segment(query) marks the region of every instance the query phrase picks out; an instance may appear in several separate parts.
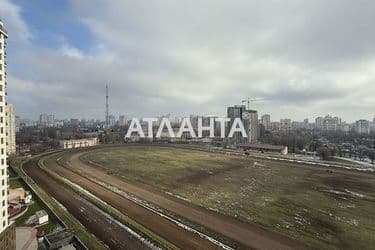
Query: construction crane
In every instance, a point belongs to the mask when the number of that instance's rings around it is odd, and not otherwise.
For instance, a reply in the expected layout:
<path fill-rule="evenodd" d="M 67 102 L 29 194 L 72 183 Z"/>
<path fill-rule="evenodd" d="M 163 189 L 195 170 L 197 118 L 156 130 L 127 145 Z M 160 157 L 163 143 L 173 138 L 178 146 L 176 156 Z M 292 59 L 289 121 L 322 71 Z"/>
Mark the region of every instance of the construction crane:
<path fill-rule="evenodd" d="M 250 98 L 249 96 L 246 100 L 242 100 L 242 103 L 246 103 L 247 105 L 247 109 L 250 110 L 250 103 L 252 104 L 253 102 L 265 100 L 264 98 Z"/>

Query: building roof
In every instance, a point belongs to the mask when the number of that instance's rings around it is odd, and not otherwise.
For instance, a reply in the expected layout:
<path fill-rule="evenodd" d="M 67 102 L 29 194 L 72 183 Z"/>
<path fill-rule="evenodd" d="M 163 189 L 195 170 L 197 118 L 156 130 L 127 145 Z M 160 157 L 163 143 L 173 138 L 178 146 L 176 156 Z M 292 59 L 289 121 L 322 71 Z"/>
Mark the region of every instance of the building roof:
<path fill-rule="evenodd" d="M 270 150 L 283 150 L 287 147 L 285 146 L 274 145 L 264 144 L 240 144 L 240 147 L 243 148 L 259 149 Z"/>
<path fill-rule="evenodd" d="M 65 239 L 73 237 L 73 236 L 72 232 L 68 229 L 64 229 L 64 230 L 46 235 L 45 238 L 49 245 L 50 244 L 56 242 L 58 242 Z"/>
<path fill-rule="evenodd" d="M 36 216 L 39 218 L 46 216 L 48 216 L 47 212 L 45 210 L 41 210 L 36 212 Z"/>
<path fill-rule="evenodd" d="M 38 247 L 36 236 L 37 238 L 37 230 L 31 227 L 17 227 L 16 230 L 16 243 L 17 249 L 37 249 L 37 245 Z"/>
<path fill-rule="evenodd" d="M 87 138 L 77 139 L 61 140 L 59 141 L 64 143 L 67 142 L 73 142 L 71 143 L 80 142 L 85 142 L 98 140 L 98 138 L 97 137 L 93 137 L 91 138 Z"/>

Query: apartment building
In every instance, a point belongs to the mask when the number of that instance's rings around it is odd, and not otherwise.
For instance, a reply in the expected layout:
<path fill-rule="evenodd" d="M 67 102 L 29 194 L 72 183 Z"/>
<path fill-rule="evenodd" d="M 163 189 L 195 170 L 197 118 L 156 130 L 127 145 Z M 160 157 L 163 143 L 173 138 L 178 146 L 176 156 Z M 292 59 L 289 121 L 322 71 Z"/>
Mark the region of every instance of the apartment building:
<path fill-rule="evenodd" d="M 2 22 L 0 21 L 0 249 L 7 249 L 11 250 L 15 249 L 15 223 L 9 223 L 8 216 L 8 206 L 7 202 L 8 188 L 7 157 L 6 138 L 6 83 L 7 85 L 6 76 L 6 40 L 8 36 Z"/>
<path fill-rule="evenodd" d="M 16 153 L 16 128 L 15 115 L 14 106 L 11 104 L 7 104 L 6 107 L 6 146 L 7 150 L 6 150 L 8 155 L 11 155 Z"/>

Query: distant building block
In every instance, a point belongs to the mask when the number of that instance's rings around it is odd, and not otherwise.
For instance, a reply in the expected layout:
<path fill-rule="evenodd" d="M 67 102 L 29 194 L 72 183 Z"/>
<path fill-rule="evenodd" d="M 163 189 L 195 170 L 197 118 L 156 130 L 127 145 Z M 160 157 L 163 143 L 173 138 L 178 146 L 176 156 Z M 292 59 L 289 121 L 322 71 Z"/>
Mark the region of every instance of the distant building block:
<path fill-rule="evenodd" d="M 60 142 L 60 146 L 64 149 L 71 149 L 78 148 L 89 147 L 97 145 L 99 144 L 98 138 L 88 138 L 90 139 L 85 139 L 67 140 L 61 140 Z"/>

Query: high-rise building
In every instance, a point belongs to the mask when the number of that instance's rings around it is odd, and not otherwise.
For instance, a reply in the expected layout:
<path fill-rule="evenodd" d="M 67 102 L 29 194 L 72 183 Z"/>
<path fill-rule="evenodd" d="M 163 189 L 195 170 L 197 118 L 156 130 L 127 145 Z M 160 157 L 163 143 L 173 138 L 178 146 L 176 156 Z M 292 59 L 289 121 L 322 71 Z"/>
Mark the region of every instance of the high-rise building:
<path fill-rule="evenodd" d="M 370 132 L 375 132 L 375 117 L 374 120 L 370 125 Z"/>
<path fill-rule="evenodd" d="M 54 115 L 50 114 L 40 114 L 39 119 L 39 126 L 44 127 L 54 127 L 55 123 L 55 120 Z"/>
<path fill-rule="evenodd" d="M 48 116 L 47 114 L 40 114 L 39 119 L 39 125 L 42 126 L 47 126 Z"/>
<path fill-rule="evenodd" d="M 257 143 L 258 139 L 258 114 L 256 110 L 245 110 L 243 114 L 242 119 L 247 135 L 248 136 L 247 141 L 245 139 L 245 142 L 250 143 Z"/>
<path fill-rule="evenodd" d="M 126 117 L 124 115 L 120 115 L 119 118 L 119 126 L 125 126 L 127 122 Z"/>
<path fill-rule="evenodd" d="M 280 129 L 280 122 L 271 122 L 270 125 L 270 130 L 273 131 L 280 131 L 281 127 Z"/>
<path fill-rule="evenodd" d="M 229 124 L 228 124 L 227 128 L 227 132 L 229 131 L 233 124 L 235 118 L 240 118 L 242 121 L 246 132 L 248 137 L 247 138 L 243 138 L 240 133 L 235 133 L 232 139 L 234 142 L 239 143 L 256 143 L 258 139 L 258 115 L 257 111 L 253 110 L 246 110 L 246 106 L 244 105 L 235 105 L 235 106 L 227 108 L 227 117 L 230 118 Z"/>
<path fill-rule="evenodd" d="M 15 249 L 15 223 L 9 223 L 8 216 L 8 204 L 7 200 L 8 192 L 8 182 L 7 163 L 6 132 L 6 125 L 5 127 L 6 119 L 6 92 L 5 90 L 7 82 L 6 81 L 6 61 L 5 63 L 6 55 L 6 41 L 7 37 L 8 37 L 2 22 L 0 20 L 0 249 Z"/>
<path fill-rule="evenodd" d="M 292 129 L 292 120 L 290 119 L 280 119 L 280 129 L 284 131 L 288 131 Z"/>
<path fill-rule="evenodd" d="M 113 115 L 109 115 L 108 118 L 108 126 L 113 127 L 115 125 L 116 121 L 115 116 Z"/>
<path fill-rule="evenodd" d="M 266 114 L 262 116 L 261 119 L 261 124 L 263 124 L 265 128 L 266 129 L 270 129 L 271 119 L 270 115 L 268 114 Z"/>
<path fill-rule="evenodd" d="M 55 123 L 54 125 L 55 122 L 54 115 L 49 114 L 48 116 L 47 114 L 47 126 L 50 127 L 54 127 Z"/>
<path fill-rule="evenodd" d="M 227 127 L 227 134 L 229 134 L 230 129 L 232 126 L 235 119 L 236 118 L 241 118 L 241 120 L 246 109 L 246 106 L 244 105 L 234 105 L 236 106 L 228 107 L 227 110 L 227 116 L 230 120 Z M 236 143 L 240 143 L 243 142 L 243 138 L 242 137 L 239 133 L 235 133 L 233 136 L 232 140 Z"/>
<path fill-rule="evenodd" d="M 0 233 L 6 228 L 8 224 L 7 203 L 7 169 L 6 138 L 6 129 L 4 125 L 6 121 L 5 116 L 6 109 L 5 90 L 6 85 L 5 62 L 5 43 L 7 35 L 3 27 L 2 21 L 0 24 L 0 63 L 1 67 L 0 74 L 0 122 L 1 126 L 0 131 L 0 148 L 1 152 L 0 157 L 0 177 L 1 193 L 2 195 L 0 201 Z"/>
<path fill-rule="evenodd" d="M 7 104 L 6 107 L 6 143 L 7 153 L 8 155 L 15 154 L 16 152 L 16 130 L 15 117 L 14 106 L 11 104 Z"/>
<path fill-rule="evenodd" d="M 337 117 L 333 117 L 329 115 L 325 116 L 327 117 L 317 117 L 316 120 L 316 128 L 322 130 L 331 131 L 335 131 L 339 129 L 341 124 L 341 118 Z"/>
<path fill-rule="evenodd" d="M 356 120 L 355 128 L 356 132 L 360 134 L 369 134 L 370 132 L 370 122 L 367 120 L 358 120 L 357 122 Z"/>
<path fill-rule="evenodd" d="M 21 120 L 19 116 L 15 116 L 15 132 L 18 133 L 20 129 L 21 124 Z"/>

